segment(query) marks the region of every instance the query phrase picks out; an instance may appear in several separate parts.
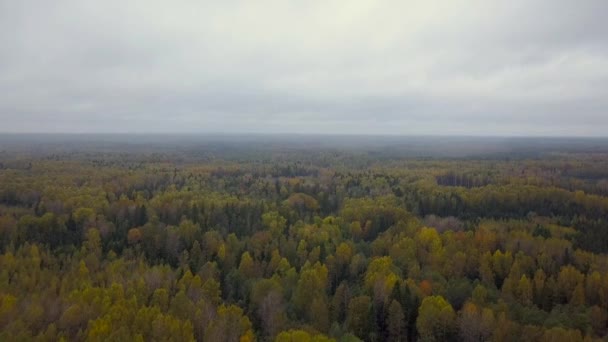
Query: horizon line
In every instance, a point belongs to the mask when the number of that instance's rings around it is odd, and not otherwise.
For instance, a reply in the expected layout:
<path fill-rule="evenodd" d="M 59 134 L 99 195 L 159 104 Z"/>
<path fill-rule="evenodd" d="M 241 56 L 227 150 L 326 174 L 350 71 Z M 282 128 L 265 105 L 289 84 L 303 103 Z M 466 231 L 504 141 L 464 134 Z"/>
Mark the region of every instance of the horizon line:
<path fill-rule="evenodd" d="M 314 133 L 306 132 L 224 132 L 220 131 L 212 132 L 174 132 L 162 131 L 140 132 L 131 132 L 127 131 L 119 132 L 112 132 L 108 131 L 98 132 L 50 132 L 46 131 L 26 132 L 22 132 L 0 131 L 0 135 L 25 136 L 29 135 L 68 136 L 96 136 L 108 136 L 112 135 L 123 136 L 131 135 L 138 136 L 234 136 L 297 136 L 301 137 L 312 136 L 341 137 L 386 137 L 399 138 L 418 137 L 468 138 L 564 138 L 601 139 L 608 139 L 608 135 L 551 135 L 531 134 L 527 135 L 505 134 L 441 134 L 443 133 L 431 134 L 401 133 L 343 133 L 337 132 L 333 133 L 323 132 Z"/>

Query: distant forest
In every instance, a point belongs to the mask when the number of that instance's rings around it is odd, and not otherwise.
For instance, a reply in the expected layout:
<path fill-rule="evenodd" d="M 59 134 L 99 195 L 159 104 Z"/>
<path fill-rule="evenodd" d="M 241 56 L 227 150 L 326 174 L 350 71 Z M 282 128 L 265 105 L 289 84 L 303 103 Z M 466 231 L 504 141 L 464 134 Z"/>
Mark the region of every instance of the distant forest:
<path fill-rule="evenodd" d="M 600 341 L 608 338 L 608 139 L 327 136 L 301 136 L 35 135 L 0 135 L 0 341 L 514 341 Z"/>

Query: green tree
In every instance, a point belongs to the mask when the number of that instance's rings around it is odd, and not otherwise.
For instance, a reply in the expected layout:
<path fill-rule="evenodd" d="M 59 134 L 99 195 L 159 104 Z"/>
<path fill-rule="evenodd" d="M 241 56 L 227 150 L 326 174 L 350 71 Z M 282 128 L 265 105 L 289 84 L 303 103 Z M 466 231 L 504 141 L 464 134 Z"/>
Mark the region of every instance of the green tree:
<path fill-rule="evenodd" d="M 405 318 L 401 304 L 397 301 L 393 300 L 390 305 L 388 311 L 388 341 L 395 342 L 402 342 L 406 341 L 405 326 Z"/>
<path fill-rule="evenodd" d="M 444 341 L 453 339 L 456 329 L 456 315 L 450 304 L 441 296 L 430 296 L 423 299 L 422 303 L 419 310 L 419 314 L 416 323 L 419 334 L 422 341 Z"/>
<path fill-rule="evenodd" d="M 370 326 L 371 314 L 371 298 L 368 296 L 360 296 L 352 298 L 348 307 L 347 324 L 348 328 L 358 337 L 364 340 L 367 339 L 370 332 L 371 324 Z"/>

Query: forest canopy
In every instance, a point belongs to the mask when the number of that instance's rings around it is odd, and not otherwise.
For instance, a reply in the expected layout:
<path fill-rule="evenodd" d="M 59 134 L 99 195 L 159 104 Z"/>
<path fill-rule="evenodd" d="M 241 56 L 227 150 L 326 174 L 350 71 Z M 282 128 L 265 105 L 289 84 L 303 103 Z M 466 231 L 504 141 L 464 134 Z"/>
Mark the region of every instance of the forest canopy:
<path fill-rule="evenodd" d="M 477 139 L 482 148 L 469 149 L 474 140 L 438 142 L 432 138 L 400 139 L 298 137 L 192 138 L 177 140 L 151 136 L 130 140 L 125 137 L 46 137 L 0 136 L 0 340 L 35 341 L 425 341 L 596 341 L 608 336 L 608 142 L 601 140 L 552 141 Z"/>

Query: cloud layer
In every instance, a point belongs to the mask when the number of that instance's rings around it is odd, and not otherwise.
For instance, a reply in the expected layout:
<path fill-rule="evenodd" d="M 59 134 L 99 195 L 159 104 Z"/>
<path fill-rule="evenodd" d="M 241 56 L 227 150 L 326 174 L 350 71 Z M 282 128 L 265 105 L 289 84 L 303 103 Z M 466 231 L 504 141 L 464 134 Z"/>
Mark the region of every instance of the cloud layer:
<path fill-rule="evenodd" d="M 59 1 L 0 0 L 0 132 L 271 132 L 391 134 L 542 135 L 608 135 L 608 4 L 605 0 L 571 1 L 562 0 L 466 1 L 175 1 Z"/>

